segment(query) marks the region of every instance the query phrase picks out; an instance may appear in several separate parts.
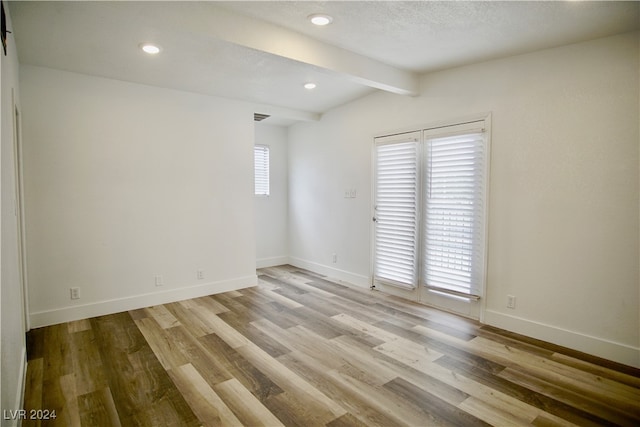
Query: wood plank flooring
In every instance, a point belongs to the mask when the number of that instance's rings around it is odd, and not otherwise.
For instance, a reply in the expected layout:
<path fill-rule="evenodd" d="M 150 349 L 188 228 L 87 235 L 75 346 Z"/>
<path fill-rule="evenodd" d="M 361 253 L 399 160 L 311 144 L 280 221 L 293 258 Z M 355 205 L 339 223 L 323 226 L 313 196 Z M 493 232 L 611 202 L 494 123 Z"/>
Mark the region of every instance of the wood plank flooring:
<path fill-rule="evenodd" d="M 373 291 L 357 290 L 289 265 L 260 270 L 258 287 L 32 330 L 28 335 L 28 361 L 25 410 L 55 410 L 55 420 L 23 420 L 23 426 L 283 426 L 514 426 L 519 425 L 640 426 L 640 371 L 491 327 Z"/>

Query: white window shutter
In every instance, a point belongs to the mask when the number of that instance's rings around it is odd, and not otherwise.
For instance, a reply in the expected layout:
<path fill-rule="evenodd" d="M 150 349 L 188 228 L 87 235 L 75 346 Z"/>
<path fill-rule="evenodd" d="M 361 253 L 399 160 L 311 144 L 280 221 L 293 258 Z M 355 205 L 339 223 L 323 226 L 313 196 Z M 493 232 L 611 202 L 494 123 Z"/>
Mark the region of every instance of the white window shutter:
<path fill-rule="evenodd" d="M 254 173 L 255 195 L 268 196 L 270 192 L 269 173 L 269 147 L 262 145 L 254 145 Z"/>
<path fill-rule="evenodd" d="M 485 216 L 486 158 L 485 137 L 483 131 L 443 137 L 425 136 L 425 215 L 423 256 L 424 284 L 430 289 L 471 296 L 481 296 L 484 274 Z"/>
<path fill-rule="evenodd" d="M 374 230 L 375 240 L 374 279 L 408 289 L 415 288 L 417 280 L 417 271 L 418 201 L 418 137 L 393 141 L 388 142 L 385 138 L 376 139 L 375 186 L 375 221 Z"/>

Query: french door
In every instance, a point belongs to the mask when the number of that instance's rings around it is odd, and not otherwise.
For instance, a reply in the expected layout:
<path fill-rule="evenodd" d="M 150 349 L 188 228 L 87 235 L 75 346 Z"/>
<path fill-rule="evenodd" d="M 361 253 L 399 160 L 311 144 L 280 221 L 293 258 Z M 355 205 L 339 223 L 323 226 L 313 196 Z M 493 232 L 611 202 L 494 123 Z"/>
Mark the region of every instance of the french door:
<path fill-rule="evenodd" d="M 374 187 L 374 213 L 373 284 L 375 289 L 474 318 L 480 318 L 480 303 L 484 290 L 486 255 L 486 224 L 489 144 L 487 119 L 375 138 Z"/>

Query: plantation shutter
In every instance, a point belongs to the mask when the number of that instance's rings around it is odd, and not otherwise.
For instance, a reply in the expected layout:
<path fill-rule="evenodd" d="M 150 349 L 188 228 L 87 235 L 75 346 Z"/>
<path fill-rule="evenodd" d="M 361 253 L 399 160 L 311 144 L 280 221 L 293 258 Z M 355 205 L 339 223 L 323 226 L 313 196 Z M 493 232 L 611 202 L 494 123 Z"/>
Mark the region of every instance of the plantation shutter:
<path fill-rule="evenodd" d="M 254 145 L 254 172 L 255 194 L 256 195 L 268 196 L 270 191 L 269 178 L 269 147 L 262 145 Z"/>
<path fill-rule="evenodd" d="M 419 132 L 388 137 L 376 138 L 375 185 L 374 240 L 374 280 L 408 289 L 416 288 L 417 279 L 417 247 L 418 225 L 418 152 Z"/>
<path fill-rule="evenodd" d="M 481 294 L 484 277 L 485 255 L 485 204 L 486 182 L 486 148 L 484 130 L 475 124 L 461 127 L 457 132 L 455 127 L 425 131 L 424 136 L 425 143 L 424 160 L 426 166 L 425 175 L 425 220 L 423 245 L 423 275 L 424 285 L 433 290 L 477 299 Z"/>

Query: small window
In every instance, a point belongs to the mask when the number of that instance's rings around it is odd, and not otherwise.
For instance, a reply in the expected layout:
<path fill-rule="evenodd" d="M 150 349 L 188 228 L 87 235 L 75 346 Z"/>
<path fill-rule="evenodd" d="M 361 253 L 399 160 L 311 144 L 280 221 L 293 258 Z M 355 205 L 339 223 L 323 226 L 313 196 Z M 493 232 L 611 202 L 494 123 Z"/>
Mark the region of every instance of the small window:
<path fill-rule="evenodd" d="M 269 156 L 269 147 L 262 145 L 254 145 L 254 169 L 255 195 L 264 196 L 269 196 L 270 192 L 269 175 L 269 165 L 270 161 Z"/>

